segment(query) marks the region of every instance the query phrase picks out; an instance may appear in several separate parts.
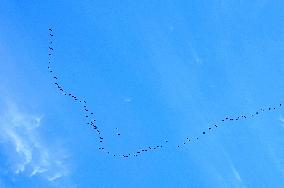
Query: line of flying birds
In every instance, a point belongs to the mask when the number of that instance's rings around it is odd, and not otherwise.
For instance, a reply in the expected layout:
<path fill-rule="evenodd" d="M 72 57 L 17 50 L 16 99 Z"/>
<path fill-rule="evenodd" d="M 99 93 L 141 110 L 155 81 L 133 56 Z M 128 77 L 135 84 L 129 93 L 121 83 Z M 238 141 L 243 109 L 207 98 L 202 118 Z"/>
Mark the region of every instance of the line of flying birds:
<path fill-rule="evenodd" d="M 63 88 L 59 81 L 59 78 L 53 69 L 52 57 L 54 52 L 53 41 L 54 34 L 53 33 L 53 29 L 49 27 L 49 35 L 50 37 L 48 49 L 48 69 L 51 76 L 53 80 L 53 83 L 60 93 L 67 97 L 71 98 L 74 101 L 80 104 L 84 112 L 84 116 L 88 125 L 92 126 L 93 129 L 97 132 L 98 136 L 99 145 L 98 149 L 111 156 L 116 157 L 128 158 L 129 157 L 136 157 L 146 152 L 153 151 L 157 151 L 157 149 L 162 149 L 168 142 L 168 140 L 164 140 L 162 144 L 148 146 L 141 148 L 136 151 L 129 153 L 114 153 L 107 150 L 104 146 L 104 137 L 102 136 L 102 132 L 96 124 L 96 120 L 94 117 L 94 113 L 89 110 L 86 100 L 78 97 L 67 90 Z M 265 111 L 275 110 L 283 105 L 281 103 L 276 107 L 271 107 L 265 108 L 267 109 L 262 108 L 258 111 L 252 114 L 246 115 L 241 115 L 233 118 L 231 117 L 226 117 L 219 122 L 232 121 L 237 121 L 243 119 L 245 119 L 259 115 Z M 190 142 L 198 141 L 200 137 L 189 137 L 183 140 L 185 141 L 175 147 L 180 148 Z M 206 130 L 200 132 L 202 136 L 218 128 L 220 124 L 215 124 L 211 126 Z M 120 137 L 120 132 L 116 134 Z M 115 129 L 118 130 L 118 128 Z"/>

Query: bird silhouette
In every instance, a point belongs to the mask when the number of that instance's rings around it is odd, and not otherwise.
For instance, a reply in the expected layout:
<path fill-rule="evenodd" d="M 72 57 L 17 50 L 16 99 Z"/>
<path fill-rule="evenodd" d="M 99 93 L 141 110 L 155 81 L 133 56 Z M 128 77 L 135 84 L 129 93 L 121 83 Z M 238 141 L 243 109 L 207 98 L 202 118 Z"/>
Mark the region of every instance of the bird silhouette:
<path fill-rule="evenodd" d="M 132 156 L 133 157 L 137 157 L 138 155 L 137 154 L 141 155 L 145 152 L 149 150 L 145 149 L 137 149 L 132 155 L 129 153 L 128 155 L 120 153 L 114 153 L 106 149 L 105 150 L 103 139 L 104 141 L 103 132 L 95 123 L 94 114 L 91 110 L 90 108 L 87 108 L 88 104 L 86 100 L 82 100 L 85 98 L 76 97 L 78 96 L 73 95 L 73 93 L 64 90 L 62 86 L 63 85 L 59 85 L 60 81 L 57 81 L 54 83 L 57 87 L 59 92 L 64 95 L 70 97 L 71 96 L 75 104 L 77 101 L 80 106 L 82 111 L 82 115 L 84 115 L 87 121 L 86 125 L 91 125 L 93 129 L 95 129 L 98 135 L 100 135 L 99 137 L 99 141 L 100 147 L 97 148 L 100 150 L 104 150 L 103 154 L 104 153 L 111 154 L 110 156 L 118 157 L 122 157 L 126 158 Z M 249 118 L 253 118 L 258 115 L 266 112 L 264 111 L 268 109 L 269 111 L 278 109 L 278 105 L 277 108 L 275 105 L 267 108 L 261 108 L 253 113 L 248 114 L 235 117 L 228 117 L 228 116 L 223 119 L 221 119 L 222 125 L 225 124 L 229 123 L 231 121 L 238 120 L 243 120 Z M 53 60 L 52 60 L 54 56 L 52 56 L 55 50 L 53 43 L 54 36 L 52 32 L 53 31 L 50 27 L 49 29 L 50 33 L 48 34 L 52 37 L 49 37 L 49 44 L 48 56 L 48 64 L 49 66 L 47 67 L 49 71 L 52 76 L 51 78 L 58 80 L 58 76 L 57 74 L 53 72 Z M 207 127 L 209 128 L 205 131 L 201 131 L 202 135 L 202 138 L 207 136 L 211 134 L 215 129 L 219 127 L 219 124 L 215 124 L 214 127 L 212 124 L 212 127 Z M 189 144 L 198 143 L 200 137 L 195 137 L 193 136 L 190 140 L 188 136 L 182 143 L 179 144 L 183 144 L 182 146 L 188 143 Z M 147 146 L 147 148 L 153 152 L 157 150 L 162 150 L 160 149 L 164 148 L 164 143 L 168 143 L 168 140 L 164 140 L 164 141 L 161 145 L 157 145 L 154 147 Z M 210 131 L 210 134 L 206 134 L 206 131 Z M 178 148 L 184 148 L 179 146 L 181 146 L 182 145 L 177 145 Z M 119 133 L 115 133 L 119 136 L 122 135 Z M 279 107 L 283 106 L 280 102 Z M 195 141 L 194 142 L 190 142 L 191 139 Z M 84 102 L 84 105 L 82 105 L 82 102 Z M 226 121 L 226 120 L 230 120 L 230 121 Z M 221 130 L 222 126 L 220 126 Z M 105 139 L 107 140 L 107 136 Z"/>

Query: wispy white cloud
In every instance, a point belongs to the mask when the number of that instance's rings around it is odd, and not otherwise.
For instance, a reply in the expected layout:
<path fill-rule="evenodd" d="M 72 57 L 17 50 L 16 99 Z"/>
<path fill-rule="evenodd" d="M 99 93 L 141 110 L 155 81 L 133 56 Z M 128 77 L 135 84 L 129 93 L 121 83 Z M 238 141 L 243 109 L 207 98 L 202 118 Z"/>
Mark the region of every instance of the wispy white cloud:
<path fill-rule="evenodd" d="M 281 123 L 281 125 L 284 129 L 284 118 L 281 116 L 279 119 Z"/>
<path fill-rule="evenodd" d="M 230 171 L 231 169 L 231 174 L 229 174 L 232 178 L 233 181 L 229 182 L 232 184 L 231 187 L 237 187 L 244 188 L 248 187 L 246 186 L 244 181 L 243 180 L 241 174 L 237 168 L 232 160 L 232 159 L 227 151 L 223 148 L 223 152 L 224 158 L 228 165 L 229 169 Z M 231 178 L 227 178 L 227 179 L 231 179 Z"/>
<path fill-rule="evenodd" d="M 34 176 L 35 175 L 40 174 L 47 171 L 48 170 L 39 166 L 35 166 L 33 169 L 32 174 L 31 172 L 30 176 Z"/>
<path fill-rule="evenodd" d="M 244 183 L 242 178 L 241 177 L 239 172 L 236 168 L 232 162 L 229 163 L 231 163 L 230 165 L 234 178 L 238 183 L 237 182 L 237 187 L 244 188 L 246 188 L 246 185 Z"/>
<path fill-rule="evenodd" d="M 128 103 L 132 102 L 132 98 L 128 97 L 126 98 L 124 98 L 124 102 Z"/>
<path fill-rule="evenodd" d="M 242 183 L 242 180 L 239 173 L 233 165 L 231 165 L 231 167 L 233 174 L 235 178 L 238 182 Z"/>
<path fill-rule="evenodd" d="M 9 159 L 8 163 L 9 171 L 17 175 L 24 175 L 28 177 L 39 176 L 51 182 L 58 180 L 69 175 L 70 171 L 66 162 L 67 156 L 63 151 L 63 148 L 58 147 L 51 144 L 44 144 L 51 141 L 42 139 L 44 138 L 40 131 L 42 116 L 38 115 L 32 115 L 23 113 L 19 111 L 16 105 L 10 103 L 2 114 L 0 114 L 0 144 L 5 147 L 5 154 Z M 53 152 L 55 151 L 62 151 L 60 152 Z"/>
<path fill-rule="evenodd" d="M 62 174 L 58 173 L 54 174 L 52 176 L 48 177 L 48 180 L 52 182 L 53 181 L 57 180 L 57 179 L 62 177 Z"/>
<path fill-rule="evenodd" d="M 203 63 L 196 50 L 192 45 L 193 44 L 188 43 L 191 54 L 193 58 L 197 64 L 202 65 Z"/>

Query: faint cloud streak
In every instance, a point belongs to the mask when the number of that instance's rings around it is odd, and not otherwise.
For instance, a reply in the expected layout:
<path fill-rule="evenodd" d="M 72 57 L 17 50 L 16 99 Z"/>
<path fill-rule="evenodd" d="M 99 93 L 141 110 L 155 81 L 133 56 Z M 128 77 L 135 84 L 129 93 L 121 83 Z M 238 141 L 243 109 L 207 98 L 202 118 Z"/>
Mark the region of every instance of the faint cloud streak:
<path fill-rule="evenodd" d="M 124 99 L 124 102 L 128 103 L 132 102 L 132 98 L 127 97 L 127 98 Z"/>
<path fill-rule="evenodd" d="M 284 129 L 284 118 L 282 117 L 279 118 L 279 120 L 281 121 L 281 125 Z"/>
<path fill-rule="evenodd" d="M 19 111 L 16 105 L 12 103 L 8 103 L 6 110 L 0 114 L 0 144 L 6 147 L 4 152 L 9 159 L 8 166 L 10 167 L 10 171 L 16 175 L 24 175 L 28 177 L 32 177 L 38 175 L 48 181 L 52 182 L 68 175 L 69 171 L 68 167 L 66 164 L 67 155 L 62 152 L 52 152 L 54 150 L 58 151 L 62 151 L 64 148 L 58 148 L 49 143 L 48 146 L 42 138 L 44 137 L 40 134 L 39 129 L 41 125 L 42 116 L 26 114 Z"/>

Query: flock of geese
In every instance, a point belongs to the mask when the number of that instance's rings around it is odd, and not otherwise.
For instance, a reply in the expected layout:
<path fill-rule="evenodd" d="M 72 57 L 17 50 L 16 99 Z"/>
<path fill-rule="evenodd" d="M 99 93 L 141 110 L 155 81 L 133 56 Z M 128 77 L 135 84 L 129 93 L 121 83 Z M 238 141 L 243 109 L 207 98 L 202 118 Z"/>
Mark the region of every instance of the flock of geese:
<path fill-rule="evenodd" d="M 54 47 L 53 42 L 54 36 L 52 28 L 49 28 L 49 34 L 48 59 L 48 70 L 53 80 L 53 83 L 59 92 L 64 96 L 68 97 L 75 102 L 79 103 L 84 113 L 84 116 L 86 120 L 86 124 L 90 125 L 94 131 L 95 130 L 97 132 L 99 145 L 98 150 L 99 150 L 111 156 L 116 157 L 128 158 L 129 157 L 136 157 L 141 155 L 146 152 L 155 151 L 163 149 L 168 142 L 168 140 L 164 140 L 163 143 L 156 145 L 146 146 L 135 151 L 130 153 L 114 153 L 108 150 L 104 146 L 104 138 L 102 134 L 101 128 L 96 124 L 96 120 L 94 116 L 94 113 L 89 110 L 88 104 L 86 100 L 78 97 L 74 94 L 67 90 L 60 84 L 60 80 L 58 76 L 55 72 L 53 68 L 53 61 Z M 283 104 L 278 104 L 277 106 L 259 109 L 259 110 L 252 114 L 242 115 L 235 117 L 226 117 L 218 122 L 220 123 L 228 121 L 238 121 L 242 119 L 253 118 L 251 117 L 257 116 L 266 111 L 271 111 L 281 107 Z M 178 149 L 189 143 L 196 142 L 200 137 L 208 133 L 213 131 L 218 128 L 220 124 L 214 124 L 209 126 L 207 130 L 202 130 L 199 137 L 192 137 L 184 139 L 184 142 L 176 146 Z M 116 134 L 120 137 L 120 132 Z M 118 130 L 118 128 L 115 129 Z"/>

